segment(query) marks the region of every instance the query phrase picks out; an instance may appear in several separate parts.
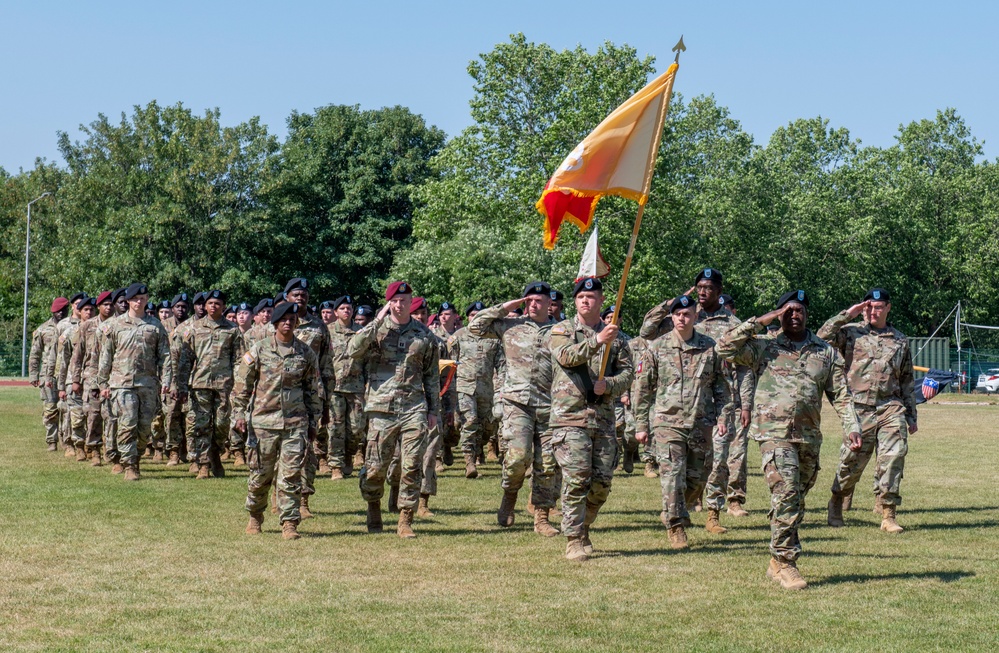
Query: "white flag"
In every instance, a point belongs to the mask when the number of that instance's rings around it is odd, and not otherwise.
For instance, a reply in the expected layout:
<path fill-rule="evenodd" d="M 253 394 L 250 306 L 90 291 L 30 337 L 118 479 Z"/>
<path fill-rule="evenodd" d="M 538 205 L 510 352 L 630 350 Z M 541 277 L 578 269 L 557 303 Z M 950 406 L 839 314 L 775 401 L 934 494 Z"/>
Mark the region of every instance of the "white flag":
<path fill-rule="evenodd" d="M 598 225 L 594 224 L 593 229 L 583 253 L 576 281 L 587 277 L 602 278 L 607 276 L 610 272 L 610 267 L 601 254 L 598 242 Z"/>

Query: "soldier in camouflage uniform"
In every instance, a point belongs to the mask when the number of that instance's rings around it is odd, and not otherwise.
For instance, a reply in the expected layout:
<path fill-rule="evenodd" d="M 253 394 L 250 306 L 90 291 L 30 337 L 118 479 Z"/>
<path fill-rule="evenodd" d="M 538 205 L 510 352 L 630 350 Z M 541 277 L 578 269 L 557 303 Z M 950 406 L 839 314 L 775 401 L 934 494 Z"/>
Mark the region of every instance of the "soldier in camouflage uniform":
<path fill-rule="evenodd" d="M 367 504 L 367 526 L 369 534 L 382 531 L 381 500 L 387 475 L 398 488 L 400 514 L 396 533 L 403 538 L 417 537 L 412 529 L 414 510 L 419 500 L 423 464 L 430 430 L 436 426 L 440 409 L 439 351 L 435 336 L 421 323 L 411 317 L 412 289 L 406 282 L 390 283 L 385 294 L 387 303 L 374 320 L 355 334 L 347 348 L 347 356 L 364 363 L 367 383 L 365 406 L 368 428 L 365 462 L 360 474 L 361 493 Z M 392 465 L 397 446 L 402 446 L 398 464 Z"/>
<path fill-rule="evenodd" d="M 449 375 L 450 384 L 442 377 L 442 445 L 437 455 L 438 460 L 437 471 L 443 471 L 443 466 L 453 466 L 453 448 L 460 443 L 460 434 L 458 396 L 457 387 L 455 382 L 456 368 L 453 374 Z M 449 302 L 445 301 L 440 305 L 435 324 L 431 327 L 431 331 L 438 337 L 442 344 L 441 357 L 450 360 L 455 360 L 455 354 L 450 349 L 449 342 L 451 337 L 461 326 L 457 308 Z"/>
<path fill-rule="evenodd" d="M 837 528 L 844 525 L 842 511 L 844 499 L 852 493 L 872 455 L 876 457 L 879 474 L 876 479 L 876 505 L 880 506 L 883 519 L 880 529 L 890 533 L 903 532 L 896 520 L 896 510 L 901 501 L 899 492 L 907 449 L 907 436 L 917 431 L 917 412 L 913 394 L 914 380 L 910 348 L 906 337 L 887 322 L 891 306 L 889 292 L 882 288 L 874 288 L 865 295 L 864 301 L 836 315 L 825 323 L 817 334 L 842 353 L 845 361 L 847 382 L 861 426 L 861 447 L 855 451 L 846 440 L 840 448 L 840 460 L 832 488 L 832 496 L 828 508 L 828 524 Z M 860 324 L 848 324 L 863 313 L 865 320 Z"/>
<path fill-rule="evenodd" d="M 319 315 L 322 320 L 327 326 L 327 328 L 332 330 L 332 325 L 337 320 L 334 307 L 335 301 L 329 300 L 319 303 Z"/>
<path fill-rule="evenodd" d="M 66 457 L 73 457 L 75 453 L 75 447 L 72 440 L 72 430 L 70 412 L 70 404 L 73 400 L 68 395 L 65 389 L 60 390 L 58 376 L 60 354 L 68 341 L 63 335 L 68 331 L 75 331 L 80 321 L 79 304 L 88 298 L 86 292 L 80 292 L 73 295 L 69 301 L 70 315 L 58 323 L 56 327 L 57 338 L 55 347 L 49 351 L 49 355 L 44 364 L 45 374 L 52 378 L 58 400 L 59 418 L 59 440 L 63 445 Z"/>
<path fill-rule="evenodd" d="M 40 399 L 43 405 L 42 420 L 46 435 L 45 436 L 49 451 L 56 451 L 58 444 L 58 400 L 54 380 L 46 363 L 58 341 L 57 326 L 67 315 L 69 303 L 65 297 L 58 297 L 52 303 L 50 309 L 52 317 L 33 331 L 28 367 L 30 384 L 40 390 Z"/>
<path fill-rule="evenodd" d="M 117 443 L 118 420 L 114 402 L 101 392 L 102 415 L 104 426 L 104 460 L 112 465 L 112 474 L 120 474 L 125 473 Z M 114 308 L 112 317 L 101 324 L 97 327 L 96 349 L 97 363 L 99 372 L 100 355 L 107 340 L 108 333 L 118 318 L 128 313 L 128 302 L 124 299 L 127 288 L 119 288 L 112 293 L 111 301 Z"/>
<path fill-rule="evenodd" d="M 566 558 L 572 561 L 584 562 L 593 551 L 589 530 L 609 494 L 618 453 L 615 429 L 614 400 L 630 388 L 633 378 L 633 367 L 629 347 L 615 324 L 605 325 L 598 317 L 604 297 L 600 280 L 588 277 L 578 280 L 574 290 L 576 316 L 551 327 L 550 343 L 553 363 L 552 400 L 550 425 L 552 429 L 551 443 L 564 476 L 562 495 L 562 531 L 568 539 Z M 603 347 L 610 347 L 605 377 L 601 375 Z"/>
<path fill-rule="evenodd" d="M 258 302 L 254 308 L 254 325 L 247 331 L 243 335 L 245 347 L 247 350 L 254 344 L 259 341 L 269 337 L 270 321 L 275 304 L 273 298 L 263 298 Z"/>
<path fill-rule="evenodd" d="M 822 437 L 820 426 L 822 395 L 826 396 L 839 415 L 844 432 L 854 448 L 860 448 L 859 425 L 843 372 L 843 358 L 837 351 L 806 329 L 808 297 L 803 290 L 789 292 L 779 298 L 775 310 L 759 318 L 750 318 L 722 336 L 715 347 L 722 357 L 753 369 L 756 379 L 750 436 L 760 444 L 763 473 L 771 492 L 771 559 L 766 575 L 788 590 L 808 587 L 795 565 L 801 551 L 798 528 L 804 516 L 805 496 L 817 478 Z M 759 335 L 763 328 L 779 317 L 782 330 L 775 334 Z"/>
<path fill-rule="evenodd" d="M 729 385 L 724 377 L 723 362 L 714 349 L 715 341 L 693 328 L 697 317 L 697 301 L 685 295 L 673 299 L 669 309 L 674 327 L 672 331 L 649 346 L 638 368 L 635 385 L 636 390 L 637 440 L 646 442 L 650 434 L 655 438 L 662 489 L 663 519 L 669 530 L 669 540 L 673 549 L 685 549 L 688 545 L 685 526 L 689 524 L 687 504 L 700 494 L 705 460 L 710 451 L 709 438 L 714 426 L 724 435 L 733 406 Z"/>
<path fill-rule="evenodd" d="M 195 419 L 194 441 L 195 447 L 194 454 L 199 467 L 197 479 L 208 479 L 214 451 L 216 457 L 225 446 L 230 424 L 230 394 L 232 390 L 235 365 L 243 353 L 243 342 L 237 326 L 223 317 L 227 295 L 215 288 L 207 293 L 205 317 L 194 320 L 181 339 L 180 357 L 174 391 L 178 401 L 185 401 L 189 396 Z"/>
<path fill-rule="evenodd" d="M 755 377 L 749 367 L 739 365 L 736 369 L 735 392 L 736 405 L 735 416 L 735 429 L 730 439 L 727 462 L 728 471 L 727 510 L 728 514 L 738 517 L 745 517 L 750 514 L 743 507 L 746 501 L 748 437 L 755 385 Z M 719 304 L 737 316 L 737 310 L 733 297 L 728 294 L 722 294 L 719 298 Z"/>
<path fill-rule="evenodd" d="M 100 353 L 100 327 L 113 317 L 112 291 L 106 291 L 99 294 L 95 301 L 98 315 L 82 323 L 76 334 L 77 341 L 74 348 L 69 368 L 69 376 L 73 392 L 83 397 L 86 421 L 84 444 L 86 451 L 90 456 L 92 466 L 100 466 L 102 462 L 101 452 L 103 441 L 105 404 L 108 401 L 101 397 L 97 380 L 97 376 Z"/>
<path fill-rule="evenodd" d="M 366 427 L 366 419 L 364 413 L 364 388 L 363 363 L 346 355 L 349 343 L 360 328 L 353 323 L 355 300 L 349 295 L 344 295 L 331 303 L 334 319 L 328 326 L 331 338 L 331 355 L 335 380 L 331 401 L 331 416 L 328 445 L 330 474 L 333 481 L 352 475 L 356 454 L 363 451 Z"/>
<path fill-rule="evenodd" d="M 242 302 L 236 306 L 236 323 L 244 350 L 249 348 L 246 335 L 254 324 L 254 307 L 246 302 Z M 230 427 L 228 438 L 228 448 L 233 457 L 233 468 L 239 468 L 245 466 L 245 434 L 241 433 Z M 230 407 L 231 405 L 231 392 L 230 394 Z"/>
<path fill-rule="evenodd" d="M 648 478 L 659 478 L 658 462 L 656 458 L 655 437 L 648 437 L 644 443 L 640 443 L 641 449 L 639 456 L 640 462 L 644 463 L 644 475 Z M 649 346 L 649 342 L 640 336 L 634 336 L 628 342 L 632 357 L 633 366 L 636 370 L 642 361 Z M 636 411 L 637 391 L 637 373 L 629 393 L 629 399 L 630 411 L 636 424 L 635 428 L 637 433 L 637 415 Z"/>
<path fill-rule="evenodd" d="M 74 386 L 69 374 L 70 364 L 74 351 L 79 345 L 78 333 L 81 324 L 93 317 L 96 310 L 96 304 L 93 298 L 85 297 L 76 302 L 76 322 L 70 321 L 68 326 L 61 332 L 55 353 L 56 361 L 56 388 L 60 398 L 66 402 L 70 425 L 70 443 L 76 453 L 76 460 L 80 462 L 87 460 L 87 453 L 85 445 L 86 433 L 86 417 L 82 392 L 82 386 Z"/>
<path fill-rule="evenodd" d="M 454 383 L 458 396 L 461 430 L 460 444 L 465 464 L 465 477 L 469 479 L 478 478 L 476 459 L 483 444 L 493 439 L 498 427 L 498 421 L 493 417 L 494 372 L 500 362 L 501 345 L 499 339 L 476 336 L 465 326 L 452 334 L 447 342 L 452 358 L 457 362 Z M 482 302 L 475 302 L 466 309 L 466 317 L 471 320 L 486 307 Z"/>
<path fill-rule="evenodd" d="M 362 305 L 358 307 L 354 317 L 354 324 L 362 328 L 368 324 L 374 317 L 375 313 L 371 306 L 366 305 Z"/>
<path fill-rule="evenodd" d="M 639 443 L 636 438 L 636 423 L 631 406 L 631 396 L 630 389 L 615 400 L 615 426 L 619 457 L 619 462 L 616 468 L 630 475 L 634 469 L 634 462 L 639 459 Z M 614 323 L 614 307 L 610 306 L 602 311 L 600 315 L 602 321 L 606 324 Z M 628 343 L 632 356 L 633 367 L 637 367 L 640 358 L 636 358 L 630 344 L 632 337 L 620 330 L 619 335 Z"/>
<path fill-rule="evenodd" d="M 558 467 L 552 447 L 549 423 L 551 404 L 552 359 L 549 347 L 550 332 L 553 324 L 548 318 L 552 291 L 546 282 L 532 282 L 526 286 L 522 297 L 484 309 L 469 322 L 468 329 L 471 334 L 484 338 L 500 339 L 506 360 L 505 375 L 501 392 L 503 411 L 501 440 L 503 497 L 497 515 L 498 525 L 509 528 L 514 524 L 517 496 L 526 476 L 528 465 L 532 466 L 530 503 L 534 508 L 534 531 L 543 536 L 552 537 L 559 533 L 550 523 L 550 512 L 555 506 L 558 490 Z M 525 305 L 527 316 L 508 317 L 510 313 L 521 304 Z"/>
<path fill-rule="evenodd" d="M 298 304 L 284 302 L 273 308 L 271 320 L 276 327 L 272 335 L 255 343 L 243 354 L 236 372 L 232 396 L 234 428 L 247 435 L 248 465 L 250 471 L 245 509 L 250 513 L 246 534 L 260 534 L 271 485 L 276 484 L 277 502 L 283 538 L 287 540 L 299 539 L 297 528 L 302 518 L 301 509 L 305 456 L 317 434 L 322 411 L 321 386 L 318 357 L 311 347 L 295 336 L 299 314 L 304 312 Z"/>
<path fill-rule="evenodd" d="M 110 322 L 101 349 L 98 373 L 98 383 L 103 397 L 113 401 L 118 423 L 117 444 L 122 462 L 126 469 L 126 480 L 139 480 L 139 456 L 151 437 L 151 423 L 159 407 L 161 387 L 165 390 L 171 386 L 170 348 L 166 332 L 158 321 L 144 316 L 144 306 L 148 299 L 148 290 L 144 284 L 137 283 L 130 285 L 124 295 L 129 307 L 128 313 Z"/>

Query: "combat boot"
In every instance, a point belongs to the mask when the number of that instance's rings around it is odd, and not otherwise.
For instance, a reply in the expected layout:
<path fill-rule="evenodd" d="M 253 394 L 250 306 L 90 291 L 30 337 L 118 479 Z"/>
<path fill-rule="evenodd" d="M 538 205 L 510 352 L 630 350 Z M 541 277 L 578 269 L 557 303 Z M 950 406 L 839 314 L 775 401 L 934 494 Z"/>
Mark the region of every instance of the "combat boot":
<path fill-rule="evenodd" d="M 352 462 L 352 457 L 348 456 L 343 467 L 341 468 L 342 474 L 345 478 L 351 477 L 354 472 L 354 468 Z"/>
<path fill-rule="evenodd" d="M 220 461 L 225 462 L 230 460 L 231 454 L 230 450 L 226 449 L 221 452 L 219 457 Z M 155 461 L 155 455 L 154 457 L 154 463 Z"/>
<path fill-rule="evenodd" d="M 575 562 L 586 562 L 590 556 L 585 552 L 581 537 L 569 537 L 568 540 L 566 552 L 566 559 Z"/>
<path fill-rule="evenodd" d="M 151 458 L 154 454 L 154 449 L 152 445 L 150 444 L 151 445 L 147 445 L 146 449 L 141 457 L 147 458 Z"/>
<path fill-rule="evenodd" d="M 672 549 L 676 550 L 680 550 L 688 548 L 688 542 L 686 533 L 683 525 L 669 526 L 668 534 L 668 538 Z"/>
<path fill-rule="evenodd" d="M 517 498 L 517 492 L 511 491 L 505 491 L 497 515 L 498 524 L 502 527 L 511 527 L 515 521 L 515 509 Z"/>
<path fill-rule="evenodd" d="M 400 538 L 409 539 L 415 538 L 417 534 L 412 530 L 413 516 L 413 511 L 410 507 L 401 509 L 397 529 L 397 534 Z"/>
<path fill-rule="evenodd" d="M 443 464 L 449 467 L 454 464 L 454 460 L 453 451 L 450 446 L 444 446 L 441 455 Z"/>
<path fill-rule="evenodd" d="M 582 535 L 580 537 L 580 541 L 582 545 L 584 551 L 588 556 L 593 554 L 594 548 L 589 536 L 590 530 L 589 525 L 584 524 L 583 529 Z"/>
<path fill-rule="evenodd" d="M 71 446 L 67 446 L 66 447 L 64 443 L 64 457 L 71 458 L 75 456 L 75 448 Z"/>
<path fill-rule="evenodd" d="M 103 462 L 101 452 L 99 448 L 95 448 L 92 452 L 91 459 L 91 466 L 97 467 L 102 466 Z"/>
<path fill-rule="evenodd" d="M 78 462 L 82 462 L 86 461 L 87 457 L 85 449 L 82 445 L 78 445 L 74 447 L 75 453 L 75 460 Z"/>
<path fill-rule="evenodd" d="M 737 517 L 745 517 L 749 515 L 748 511 L 743 508 L 741 503 L 737 501 L 729 501 L 727 511 L 731 515 Z"/>
<path fill-rule="evenodd" d="M 246 534 L 251 535 L 257 535 L 262 533 L 262 527 L 264 520 L 264 515 L 261 511 L 257 513 L 251 513 L 245 531 Z"/>
<path fill-rule="evenodd" d="M 359 470 L 364 464 L 364 455 L 362 449 L 364 448 L 362 447 L 355 453 L 353 462 L 353 466 Z"/>
<path fill-rule="evenodd" d="M 827 520 L 827 524 L 832 527 L 843 527 L 845 524 L 843 517 L 843 499 L 834 494 L 833 494 L 828 504 Z"/>
<path fill-rule="evenodd" d="M 419 518 L 429 518 L 434 517 L 434 513 L 429 509 L 429 494 L 421 494 L 420 497 L 416 514 Z"/>
<path fill-rule="evenodd" d="M 122 474 L 124 471 L 124 466 L 119 462 L 115 462 L 112 467 L 112 474 Z"/>
<path fill-rule="evenodd" d="M 51 452 L 57 451 L 57 444 L 55 443 L 49 443 L 47 449 Z"/>
<path fill-rule="evenodd" d="M 807 587 L 807 583 L 803 578 L 797 568 L 795 562 L 786 562 L 771 558 L 766 575 L 769 578 L 780 584 L 782 588 L 792 590 L 799 590 Z M 840 501 L 840 508 L 843 503 Z"/>
<path fill-rule="evenodd" d="M 488 447 L 485 460 L 490 463 L 499 461 L 499 453 L 497 447 L 497 443 L 493 441 L 488 442 Z"/>
<path fill-rule="evenodd" d="M 880 526 L 880 530 L 893 534 L 901 533 L 904 529 L 896 522 L 896 506 L 884 504 L 882 508 L 882 516 L 883 518 Z"/>
<path fill-rule="evenodd" d="M 382 533 L 383 529 L 383 523 L 380 505 L 380 501 L 369 501 L 367 505 L 366 525 L 368 533 Z"/>
<path fill-rule="evenodd" d="M 167 467 L 179 466 L 180 462 L 179 452 L 175 450 L 170 452 L 168 461 L 166 464 Z"/>
<path fill-rule="evenodd" d="M 129 465 L 125 470 L 124 481 L 140 481 L 140 476 L 139 469 L 138 465 Z"/>
<path fill-rule="evenodd" d="M 693 503 L 693 510 L 696 512 L 702 512 L 703 508 L 702 496 L 698 496 L 696 500 Z"/>
<path fill-rule="evenodd" d="M 210 478 L 210 465 L 206 464 L 199 464 L 196 480 L 205 480 Z"/>
<path fill-rule="evenodd" d="M 883 516 L 883 505 L 882 500 L 879 495 L 876 499 L 874 506 L 872 510 L 873 514 L 879 516 Z"/>
<path fill-rule="evenodd" d="M 554 537 L 560 532 L 551 525 L 549 519 L 550 510 L 547 508 L 537 508 L 534 517 L 534 531 L 538 534 L 544 537 Z"/>
<path fill-rule="evenodd" d="M 320 457 L 318 462 L 317 475 L 323 476 L 330 475 L 331 469 L 326 458 Z"/>
<path fill-rule="evenodd" d="M 719 510 L 708 508 L 708 518 L 705 525 L 705 530 L 713 534 L 723 534 L 729 530 L 722 526 L 719 521 Z"/>
<path fill-rule="evenodd" d="M 238 450 L 234 452 L 233 468 L 240 468 L 246 465 L 244 453 Z"/>
<path fill-rule="evenodd" d="M 633 473 L 634 469 L 634 452 L 627 450 L 625 450 L 623 458 L 623 471 L 628 474 Z"/>
<path fill-rule="evenodd" d="M 300 514 L 301 520 L 312 519 L 314 516 L 309 507 L 309 495 L 305 495 L 303 494 L 301 498 L 300 505 Z"/>
<path fill-rule="evenodd" d="M 341 468 L 329 468 L 327 465 L 327 472 L 330 476 L 331 480 L 344 480 L 345 477 Z"/>
<path fill-rule="evenodd" d="M 475 457 L 473 454 L 464 454 L 465 466 L 465 479 L 475 479 L 478 475 L 478 471 L 476 466 Z"/>
<path fill-rule="evenodd" d="M 536 509 L 533 503 L 532 498 L 529 498 L 527 503 L 526 510 L 529 514 L 533 516 L 535 513 Z"/>
<path fill-rule="evenodd" d="M 394 485 L 390 486 L 388 505 L 388 510 L 393 513 L 398 513 L 399 511 L 398 503 L 399 491 L 399 487 Z"/>
<path fill-rule="evenodd" d="M 200 471 L 200 467 L 197 461 L 191 461 L 189 468 L 189 473 L 197 475 Z"/>
<path fill-rule="evenodd" d="M 152 460 L 153 463 L 163 463 L 163 454 L 162 450 L 156 449 L 154 452 Z"/>
<path fill-rule="evenodd" d="M 301 535 L 298 533 L 297 528 L 299 522 L 294 520 L 290 520 L 282 523 L 282 538 L 285 540 L 296 540 L 301 538 Z"/>
<path fill-rule="evenodd" d="M 585 552 L 590 556 L 593 552 L 593 546 L 589 536 L 590 532 L 590 527 L 594 522 L 599 511 L 599 506 L 588 502 L 585 505 L 583 531 L 581 539 Z"/>
<path fill-rule="evenodd" d="M 441 474 L 445 471 L 445 467 L 443 461 L 437 458 L 435 466 L 435 471 L 437 474 Z"/>
<path fill-rule="evenodd" d="M 658 478 L 659 474 L 655 463 L 651 461 L 648 461 L 645 466 L 644 476 L 647 478 Z"/>
<path fill-rule="evenodd" d="M 846 512 L 852 510 L 853 489 L 850 493 L 843 497 L 842 506 L 843 512 Z"/>

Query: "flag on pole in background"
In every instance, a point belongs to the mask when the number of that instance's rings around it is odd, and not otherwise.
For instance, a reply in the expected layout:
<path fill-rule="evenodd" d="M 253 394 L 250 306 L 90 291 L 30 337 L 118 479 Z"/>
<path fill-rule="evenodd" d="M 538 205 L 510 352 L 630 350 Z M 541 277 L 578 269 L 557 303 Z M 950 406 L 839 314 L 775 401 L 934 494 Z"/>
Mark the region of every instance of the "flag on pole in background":
<path fill-rule="evenodd" d="M 544 247 L 553 248 L 563 221 L 568 220 L 577 225 L 583 234 L 591 225 L 597 201 L 604 195 L 616 195 L 637 201 L 641 206 L 647 202 L 651 180 L 650 161 L 654 161 L 651 150 L 656 142 L 659 112 L 669 96 L 678 65 L 674 62 L 666 71 L 622 104 L 609 115 L 569 154 L 549 180 L 536 206 L 544 216 Z"/>
<path fill-rule="evenodd" d="M 585 248 L 582 256 L 576 281 L 587 277 L 600 278 L 608 276 L 610 272 L 610 266 L 603 257 L 599 247 L 598 238 L 598 225 L 594 224 L 593 230 Z"/>

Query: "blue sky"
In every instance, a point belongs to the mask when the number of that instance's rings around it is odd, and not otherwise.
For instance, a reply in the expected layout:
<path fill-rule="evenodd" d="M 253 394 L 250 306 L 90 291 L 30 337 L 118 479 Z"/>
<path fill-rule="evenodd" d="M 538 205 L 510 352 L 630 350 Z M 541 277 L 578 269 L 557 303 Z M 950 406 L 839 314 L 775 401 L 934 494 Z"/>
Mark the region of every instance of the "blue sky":
<path fill-rule="evenodd" d="M 389 2 L 105 2 L 5 1 L 0 6 L 4 99 L 0 113 L 0 165 L 10 172 L 33 167 L 36 155 L 59 162 L 55 133 L 62 129 L 77 137 L 77 127 L 103 113 L 113 118 L 153 99 L 164 105 L 180 101 L 197 112 L 219 106 L 224 124 L 235 124 L 256 115 L 283 139 L 287 115 L 329 104 L 358 104 L 365 108 L 404 104 L 453 136 L 469 123 L 471 84 L 466 63 L 516 32 L 559 49 L 582 45 L 591 51 L 605 41 L 635 46 L 641 55 L 655 55 L 661 71 L 672 58 L 670 49 L 682 33 L 687 47 L 675 89 L 686 96 L 712 94 L 763 144 L 775 128 L 797 118 L 821 115 L 869 145 L 891 146 L 899 124 L 935 116 L 936 110 L 955 106 L 992 160 L 999 156 L 999 126 L 996 122 L 999 3 L 857 2 L 562 2 Z"/>

